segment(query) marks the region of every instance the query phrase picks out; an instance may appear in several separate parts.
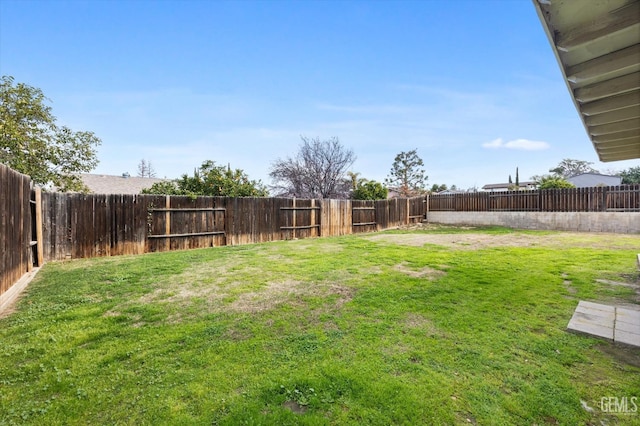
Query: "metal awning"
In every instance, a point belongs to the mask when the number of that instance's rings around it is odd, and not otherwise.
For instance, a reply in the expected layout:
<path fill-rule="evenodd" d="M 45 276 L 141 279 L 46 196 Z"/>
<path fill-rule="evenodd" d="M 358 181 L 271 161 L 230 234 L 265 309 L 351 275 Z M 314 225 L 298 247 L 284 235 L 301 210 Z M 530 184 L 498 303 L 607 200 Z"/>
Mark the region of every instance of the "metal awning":
<path fill-rule="evenodd" d="M 640 0 L 533 0 L 539 17 L 556 56 L 572 98 L 600 160 L 604 162 L 640 158 Z"/>

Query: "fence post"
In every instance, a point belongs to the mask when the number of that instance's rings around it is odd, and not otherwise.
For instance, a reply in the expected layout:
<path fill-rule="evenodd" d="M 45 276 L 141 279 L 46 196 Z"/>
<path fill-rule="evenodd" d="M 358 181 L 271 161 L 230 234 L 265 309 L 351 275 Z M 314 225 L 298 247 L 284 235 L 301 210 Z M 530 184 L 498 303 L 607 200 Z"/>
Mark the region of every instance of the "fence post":
<path fill-rule="evenodd" d="M 315 203 L 315 199 L 311 199 L 310 221 L 311 228 L 310 229 L 310 236 L 313 237 L 315 232 L 315 236 L 319 236 L 318 235 L 319 228 L 315 228 L 316 222 L 315 224 L 316 218 Z"/>
<path fill-rule="evenodd" d="M 43 231 L 42 208 L 42 195 L 40 187 L 36 186 L 35 189 L 35 203 L 36 201 L 35 209 L 36 219 L 35 223 L 36 227 L 37 261 L 37 266 L 42 266 L 44 262 L 43 259 L 44 244 L 43 239 Z"/>
<path fill-rule="evenodd" d="M 425 206 L 424 211 L 424 219 L 428 224 L 428 217 L 430 205 L 430 195 L 428 192 L 424 201 Z"/>
<path fill-rule="evenodd" d="M 410 223 L 410 200 L 408 197 L 406 200 L 406 216 L 405 225 L 409 225 Z"/>
<path fill-rule="evenodd" d="M 293 206 L 292 213 L 292 239 L 295 240 L 296 238 L 296 225 L 297 227 L 296 220 L 296 199 L 297 198 L 293 197 L 293 203 L 292 208 Z"/>
<path fill-rule="evenodd" d="M 165 208 L 167 209 L 165 213 L 165 235 L 170 235 L 171 233 L 171 228 L 170 223 L 171 213 L 170 209 L 171 203 L 170 201 L 171 199 L 170 195 L 166 195 L 165 198 Z M 165 241 L 165 248 L 168 252 L 170 249 L 170 238 L 166 236 Z"/>

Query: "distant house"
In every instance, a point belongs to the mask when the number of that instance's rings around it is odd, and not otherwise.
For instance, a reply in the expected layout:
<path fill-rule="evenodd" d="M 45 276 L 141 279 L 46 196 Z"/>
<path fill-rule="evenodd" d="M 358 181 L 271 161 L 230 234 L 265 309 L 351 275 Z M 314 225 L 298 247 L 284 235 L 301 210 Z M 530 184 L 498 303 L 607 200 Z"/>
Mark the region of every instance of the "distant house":
<path fill-rule="evenodd" d="M 150 188 L 155 183 L 169 180 L 167 179 L 133 177 L 126 173 L 120 176 L 112 175 L 88 174 L 79 174 L 82 181 L 89 189 L 91 193 L 100 194 L 138 194 L 144 189 Z"/>
<path fill-rule="evenodd" d="M 485 191 L 492 191 L 497 192 L 502 191 L 506 191 L 510 190 L 510 188 L 516 185 L 512 183 L 499 183 L 497 184 L 488 184 L 483 186 L 482 189 Z M 519 189 L 526 189 L 524 190 L 536 189 L 536 183 L 532 181 L 528 181 L 524 182 L 519 182 Z"/>
<path fill-rule="evenodd" d="M 619 176 L 604 175 L 596 173 L 584 173 L 568 178 L 567 180 L 579 188 L 587 187 L 606 186 L 617 186 L 621 185 L 622 178 Z"/>
<path fill-rule="evenodd" d="M 464 193 L 467 191 L 456 190 L 446 189 L 446 190 L 435 192 L 434 195 L 440 195 L 455 194 Z"/>

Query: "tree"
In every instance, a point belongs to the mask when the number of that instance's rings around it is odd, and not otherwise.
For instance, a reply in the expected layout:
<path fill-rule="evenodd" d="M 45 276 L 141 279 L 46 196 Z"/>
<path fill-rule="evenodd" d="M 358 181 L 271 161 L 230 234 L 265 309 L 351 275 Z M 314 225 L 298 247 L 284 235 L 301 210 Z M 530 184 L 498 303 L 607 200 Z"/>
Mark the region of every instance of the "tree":
<path fill-rule="evenodd" d="M 29 175 L 34 182 L 41 185 L 53 184 L 62 191 L 88 191 L 77 174 L 93 170 L 98 164 L 96 148 L 101 143 L 100 139 L 91 132 L 85 131 L 72 131 L 69 127 L 56 125 L 56 118 L 52 115 L 51 108 L 44 103 L 48 100 L 40 89 L 21 83 L 14 83 L 14 77 L 3 76 L 0 80 L 0 162 L 22 173 Z"/>
<path fill-rule="evenodd" d="M 358 186 L 358 183 L 364 180 L 364 179 L 359 178 L 360 173 L 358 172 L 349 171 L 347 174 L 350 180 L 351 188 L 352 192 L 356 190 Z"/>
<path fill-rule="evenodd" d="M 166 195 L 196 195 L 194 194 L 188 194 L 179 187 L 176 180 L 166 180 L 168 181 L 155 182 L 151 187 L 143 189 L 141 192 L 143 194 Z"/>
<path fill-rule="evenodd" d="M 640 166 L 635 166 L 637 167 L 632 167 L 626 170 L 624 170 L 619 174 L 622 179 L 622 184 L 640 184 Z"/>
<path fill-rule="evenodd" d="M 374 200 L 387 199 L 388 193 L 388 189 L 382 184 L 374 180 L 361 179 L 358 183 L 356 188 L 352 194 L 352 199 L 357 200 Z"/>
<path fill-rule="evenodd" d="M 354 162 L 356 157 L 353 151 L 345 148 L 336 136 L 322 141 L 318 138 L 311 139 L 301 136 L 302 144 L 294 157 L 288 157 L 284 159 L 278 159 L 271 165 L 270 176 L 274 183 L 272 187 L 278 195 L 283 196 L 306 198 L 348 198 L 354 177 L 349 180 L 344 177 L 348 169 Z"/>
<path fill-rule="evenodd" d="M 232 170 L 230 166 L 222 166 L 216 165 L 214 161 L 208 160 L 203 162 L 201 166 L 195 170 L 193 176 L 184 174 L 178 180 L 154 183 L 151 187 L 142 191 L 142 193 L 147 194 L 179 195 L 198 196 L 219 196 L 238 197 L 261 196 L 268 196 L 268 192 L 265 187 L 260 181 L 250 180 L 246 174 L 240 169 Z"/>
<path fill-rule="evenodd" d="M 154 178 L 156 177 L 156 173 L 151 162 L 144 159 L 141 159 L 139 164 L 138 165 L 138 177 L 149 178 Z"/>
<path fill-rule="evenodd" d="M 592 168 L 591 165 L 594 163 L 581 160 L 569 159 L 563 159 L 556 167 L 549 170 L 549 172 L 553 173 L 555 176 L 562 177 L 566 179 L 580 174 L 587 173 L 598 173 L 597 170 Z"/>
<path fill-rule="evenodd" d="M 520 190 L 519 177 L 519 170 L 516 166 L 515 183 L 514 182 L 511 175 L 509 175 L 508 180 L 508 190 L 513 191 L 515 191 Z"/>
<path fill-rule="evenodd" d="M 538 189 L 554 189 L 575 188 L 575 185 L 569 182 L 564 178 L 559 176 L 549 175 L 545 175 L 540 177 L 536 182 L 538 186 Z"/>
<path fill-rule="evenodd" d="M 431 187 L 430 191 L 435 193 L 447 190 L 448 188 L 449 187 L 445 184 L 433 184 Z"/>
<path fill-rule="evenodd" d="M 425 187 L 428 177 L 425 173 L 423 160 L 417 155 L 417 149 L 406 152 L 400 152 L 395 158 L 390 173 L 385 182 L 391 188 L 397 189 L 400 196 L 407 197 L 420 194 L 425 192 Z"/>

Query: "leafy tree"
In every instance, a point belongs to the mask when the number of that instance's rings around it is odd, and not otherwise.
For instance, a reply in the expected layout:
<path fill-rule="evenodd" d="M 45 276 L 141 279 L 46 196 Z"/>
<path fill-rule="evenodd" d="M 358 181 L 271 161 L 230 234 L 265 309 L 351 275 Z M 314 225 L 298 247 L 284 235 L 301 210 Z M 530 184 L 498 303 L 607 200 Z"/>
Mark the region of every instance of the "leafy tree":
<path fill-rule="evenodd" d="M 444 191 L 448 189 L 448 186 L 445 184 L 433 184 L 431 187 L 430 191 L 435 193 L 438 192 Z"/>
<path fill-rule="evenodd" d="M 260 181 L 250 180 L 246 174 L 240 169 L 232 170 L 229 165 L 228 167 L 216 165 L 214 161 L 206 160 L 199 168 L 195 170 L 193 176 L 184 174 L 178 180 L 155 183 L 149 188 L 142 191 L 142 193 L 147 194 L 183 195 L 196 196 L 222 196 L 235 197 L 268 196 L 268 192 L 265 187 Z"/>
<path fill-rule="evenodd" d="M 144 159 L 142 159 L 138 165 L 138 177 L 154 178 L 156 177 L 156 173 L 151 162 Z"/>
<path fill-rule="evenodd" d="M 273 188 L 278 195 L 305 198 L 348 198 L 354 177 L 349 180 L 345 179 L 345 174 L 356 158 L 353 150 L 345 149 L 336 136 L 322 142 L 319 138 L 311 139 L 301 136 L 302 143 L 297 154 L 293 157 L 288 157 L 284 159 L 277 159 L 271 166 L 270 176 L 274 182 Z"/>
<path fill-rule="evenodd" d="M 374 180 L 361 179 L 358 183 L 356 188 L 352 194 L 352 199 L 357 200 L 375 200 L 386 199 L 388 195 L 388 189 L 382 184 Z"/>
<path fill-rule="evenodd" d="M 91 132 L 85 131 L 73 131 L 65 126 L 58 126 L 49 106 L 44 102 L 48 101 L 41 90 L 23 83 L 14 83 L 14 77 L 3 76 L 0 80 L 0 162 L 22 173 L 29 175 L 34 182 L 41 185 L 53 184 L 62 191 L 88 191 L 77 174 L 93 170 L 98 164 L 96 148 L 101 143 L 100 139 Z"/>
<path fill-rule="evenodd" d="M 166 180 L 168 181 L 155 182 L 152 186 L 141 191 L 142 194 L 167 195 L 196 195 L 194 194 L 189 194 L 181 189 L 178 185 L 177 180 Z"/>
<path fill-rule="evenodd" d="M 559 176 L 549 175 L 545 175 L 540 177 L 536 182 L 538 186 L 538 189 L 554 189 L 575 188 L 575 185 L 571 183 L 564 178 Z"/>
<path fill-rule="evenodd" d="M 421 194 L 425 192 L 425 187 L 428 177 L 425 173 L 423 160 L 417 155 L 417 149 L 397 154 L 392 165 L 390 173 L 385 182 L 389 187 L 397 189 L 400 196 L 405 197 Z"/>
<path fill-rule="evenodd" d="M 556 176 L 565 178 L 566 179 L 578 175 L 585 173 L 598 173 L 598 171 L 590 166 L 594 163 L 581 160 L 571 159 L 563 159 L 556 167 L 548 170 Z"/>
<path fill-rule="evenodd" d="M 626 170 L 624 170 L 619 174 L 622 178 L 622 184 L 640 184 L 640 166 L 635 166 L 637 167 L 632 167 Z"/>

